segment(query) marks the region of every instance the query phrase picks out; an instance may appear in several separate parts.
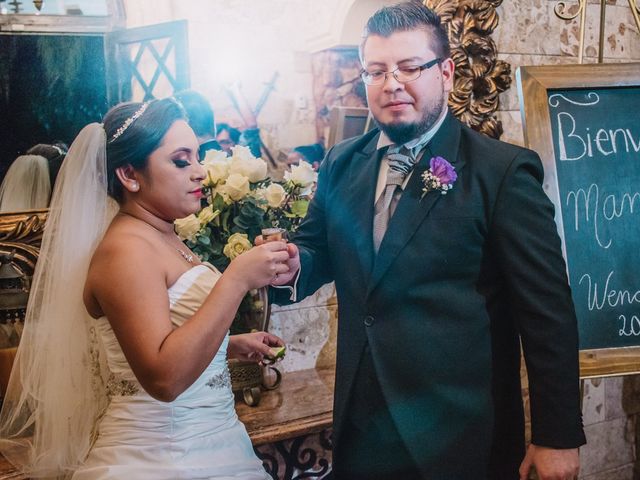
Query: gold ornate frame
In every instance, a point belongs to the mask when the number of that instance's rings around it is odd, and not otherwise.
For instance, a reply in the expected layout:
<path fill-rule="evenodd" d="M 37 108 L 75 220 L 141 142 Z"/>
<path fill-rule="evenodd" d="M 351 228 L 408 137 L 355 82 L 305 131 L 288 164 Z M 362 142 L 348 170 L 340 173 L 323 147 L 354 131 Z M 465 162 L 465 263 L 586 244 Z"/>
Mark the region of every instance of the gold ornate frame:
<path fill-rule="evenodd" d="M 501 123 L 494 115 L 499 105 L 499 94 L 507 90 L 511 84 L 511 65 L 497 58 L 497 48 L 490 36 L 497 26 L 499 19 L 496 9 L 503 0 L 423 0 L 423 4 L 431 8 L 438 13 L 448 29 L 452 57 L 456 66 L 454 88 L 449 97 L 449 106 L 453 114 L 470 127 L 494 138 L 499 138 L 503 132 Z"/>
<path fill-rule="evenodd" d="M 0 253 L 10 253 L 15 251 L 13 263 L 16 267 L 30 279 L 33 275 L 40 250 L 41 241 L 48 212 L 47 208 L 39 210 L 32 210 L 20 212 L 0 213 Z"/>

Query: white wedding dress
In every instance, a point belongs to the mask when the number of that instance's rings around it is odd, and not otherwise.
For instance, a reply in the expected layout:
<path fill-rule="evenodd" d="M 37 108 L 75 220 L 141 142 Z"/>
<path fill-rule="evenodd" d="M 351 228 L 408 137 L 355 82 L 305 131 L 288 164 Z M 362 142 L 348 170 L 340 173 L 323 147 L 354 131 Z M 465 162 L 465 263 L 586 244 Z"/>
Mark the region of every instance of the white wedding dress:
<path fill-rule="evenodd" d="M 97 426 L 97 437 L 84 465 L 74 473 L 73 480 L 95 480 L 118 479 L 135 480 L 222 479 L 265 480 L 270 479 L 255 455 L 245 428 L 236 415 L 227 364 L 226 351 L 229 339 L 228 334 L 212 362 L 198 379 L 173 402 L 168 403 L 155 400 L 143 390 L 128 364 L 107 319 L 102 317 L 96 321 L 96 331 L 103 344 L 111 374 L 107 386 L 110 398 L 110 404 Z M 188 270 L 169 289 L 171 320 L 177 326 L 188 320 L 200 306 L 221 274 L 203 263 Z"/>

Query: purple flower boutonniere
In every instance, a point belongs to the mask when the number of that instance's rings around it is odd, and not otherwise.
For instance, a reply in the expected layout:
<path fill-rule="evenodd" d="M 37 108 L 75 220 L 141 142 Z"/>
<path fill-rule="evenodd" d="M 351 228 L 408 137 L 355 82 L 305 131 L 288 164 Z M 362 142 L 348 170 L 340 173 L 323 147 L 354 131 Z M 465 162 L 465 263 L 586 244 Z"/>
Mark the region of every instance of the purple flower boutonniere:
<path fill-rule="evenodd" d="M 445 194 L 453 187 L 453 183 L 457 180 L 457 175 L 453 166 L 445 159 L 439 156 L 437 156 L 430 159 L 430 168 L 422 174 L 422 178 L 424 185 L 422 198 L 428 193 L 432 191 L 440 191 L 441 194 Z"/>

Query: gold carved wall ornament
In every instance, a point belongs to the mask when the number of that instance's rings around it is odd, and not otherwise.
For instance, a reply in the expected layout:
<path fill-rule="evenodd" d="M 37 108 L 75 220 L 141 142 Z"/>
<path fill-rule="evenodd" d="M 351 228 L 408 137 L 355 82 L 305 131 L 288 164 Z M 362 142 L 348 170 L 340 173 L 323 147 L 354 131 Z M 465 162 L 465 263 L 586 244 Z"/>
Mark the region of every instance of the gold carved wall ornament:
<path fill-rule="evenodd" d="M 19 269 L 30 279 L 33 275 L 40 249 L 48 209 L 20 212 L 4 213 L 0 214 L 0 253 L 10 253 L 15 252 L 13 263 Z"/>
<path fill-rule="evenodd" d="M 490 36 L 500 22 L 496 10 L 503 0 L 422 0 L 424 4 L 438 13 L 447 27 L 453 59 L 456 66 L 454 88 L 449 97 L 449 106 L 453 114 L 470 127 L 494 138 L 499 138 L 503 132 L 501 123 L 494 115 L 499 105 L 499 94 L 507 90 L 511 83 L 511 67 L 507 62 L 497 59 L 497 48 Z"/>
<path fill-rule="evenodd" d="M 22 334 L 28 299 L 36 264 L 40 252 L 40 248 L 48 210 L 44 209 L 0 214 L 0 349 L 16 347 Z M 7 378 L 1 377 L 0 382 L 0 388 L 6 387 Z"/>

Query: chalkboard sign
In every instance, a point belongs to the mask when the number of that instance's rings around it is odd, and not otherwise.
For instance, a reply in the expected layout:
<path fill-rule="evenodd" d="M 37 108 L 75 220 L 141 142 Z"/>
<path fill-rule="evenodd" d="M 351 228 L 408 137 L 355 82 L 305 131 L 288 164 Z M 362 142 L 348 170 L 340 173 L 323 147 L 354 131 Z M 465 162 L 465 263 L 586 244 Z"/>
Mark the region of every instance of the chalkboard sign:
<path fill-rule="evenodd" d="M 589 65 L 521 67 L 517 73 L 526 144 L 540 154 L 545 170 L 545 190 L 556 206 L 556 220 L 561 238 L 579 324 L 582 376 L 596 376 L 640 372 L 640 64 L 621 64 L 617 65 Z"/>

